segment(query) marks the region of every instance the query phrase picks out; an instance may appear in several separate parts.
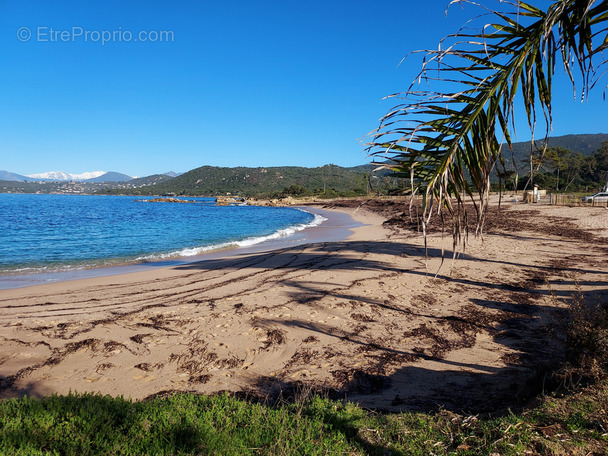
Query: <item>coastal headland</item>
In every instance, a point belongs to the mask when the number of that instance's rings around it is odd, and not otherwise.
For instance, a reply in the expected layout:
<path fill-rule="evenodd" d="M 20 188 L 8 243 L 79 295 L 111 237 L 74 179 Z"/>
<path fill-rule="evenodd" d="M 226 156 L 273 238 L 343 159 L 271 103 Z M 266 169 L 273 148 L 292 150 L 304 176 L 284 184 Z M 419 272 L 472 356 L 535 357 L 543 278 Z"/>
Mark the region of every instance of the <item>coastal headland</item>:
<path fill-rule="evenodd" d="M 140 399 L 170 391 L 187 391 L 208 394 L 223 391 L 268 396 L 302 387 L 358 402 L 365 407 L 388 410 L 428 410 L 440 407 L 473 412 L 502 409 L 526 402 L 549 370 L 564 357 L 564 334 L 561 330 L 563 311 L 573 299 L 607 300 L 608 212 L 605 208 L 573 208 L 507 203 L 491 208 L 483 238 L 470 237 L 465 252 L 452 262 L 452 239 L 447 228 L 443 235 L 437 223 L 428 238 L 428 248 L 404 200 L 360 200 L 328 202 L 323 209 L 345 213 L 362 224 L 346 239 L 305 244 L 130 273 L 0 291 L 0 398 L 91 391 Z"/>

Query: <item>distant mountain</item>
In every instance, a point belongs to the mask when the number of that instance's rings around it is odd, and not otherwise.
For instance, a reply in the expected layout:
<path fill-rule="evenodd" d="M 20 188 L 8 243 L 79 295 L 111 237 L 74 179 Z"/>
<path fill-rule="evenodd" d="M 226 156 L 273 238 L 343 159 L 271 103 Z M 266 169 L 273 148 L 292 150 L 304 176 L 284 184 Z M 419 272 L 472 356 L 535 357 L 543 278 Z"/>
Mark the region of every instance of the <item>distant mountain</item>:
<path fill-rule="evenodd" d="M 176 177 L 181 175 L 184 173 L 177 173 L 173 171 L 168 171 L 170 172 L 162 173 L 165 175 L 171 177 Z"/>
<path fill-rule="evenodd" d="M 138 178 L 128 181 L 127 184 L 131 187 L 135 187 L 148 186 L 158 184 L 169 181 L 174 178 L 166 174 L 157 174 L 149 176 Z"/>
<path fill-rule="evenodd" d="M 78 174 L 72 173 L 68 173 L 61 171 L 53 171 L 49 172 L 35 174 L 31 174 L 27 175 L 27 177 L 39 180 L 54 181 L 82 181 L 91 179 L 96 178 L 107 173 L 103 171 L 86 172 Z"/>
<path fill-rule="evenodd" d="M 83 180 L 86 182 L 124 182 L 133 180 L 133 177 L 121 173 L 115 172 L 107 172 L 99 176 Z M 77 179 L 72 179 L 75 180 Z"/>
<path fill-rule="evenodd" d="M 7 171 L 3 170 L 0 170 L 0 180 L 18 182 L 25 182 L 31 180 L 26 176 L 21 175 Z"/>

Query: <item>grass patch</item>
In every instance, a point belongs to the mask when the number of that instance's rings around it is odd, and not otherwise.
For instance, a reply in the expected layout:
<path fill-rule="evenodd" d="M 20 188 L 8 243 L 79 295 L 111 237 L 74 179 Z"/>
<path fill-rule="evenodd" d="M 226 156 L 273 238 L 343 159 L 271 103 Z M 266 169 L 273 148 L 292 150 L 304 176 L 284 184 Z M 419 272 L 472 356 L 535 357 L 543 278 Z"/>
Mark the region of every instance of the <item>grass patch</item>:
<path fill-rule="evenodd" d="M 464 455 L 569 454 L 605 454 L 608 450 L 608 384 L 604 382 L 566 396 L 545 398 L 541 404 L 525 412 L 493 418 L 460 415 L 445 411 L 433 414 L 419 413 L 377 414 L 351 404 L 315 397 L 300 402 L 273 406 L 249 402 L 226 395 L 208 396 L 182 394 L 140 402 L 92 394 L 13 399 L 0 402 L 0 454 L 7 455 L 130 455 L 137 454 L 160 455 L 196 455 L 200 454 L 237 455 L 261 454 L 278 455 L 364 455 L 397 455 L 460 454 Z"/>
<path fill-rule="evenodd" d="M 92 394 L 55 396 L 40 399 L 25 398 L 0 402 L 0 453 L 20 455 L 50 454 L 73 455 L 109 454 L 119 455 L 138 454 L 162 455 L 217 454 L 326 454 L 331 451 L 340 454 L 357 454 L 358 448 L 330 424 L 305 416 L 295 406 L 271 407 L 235 399 L 225 395 L 211 397 L 182 394 L 140 402 Z"/>

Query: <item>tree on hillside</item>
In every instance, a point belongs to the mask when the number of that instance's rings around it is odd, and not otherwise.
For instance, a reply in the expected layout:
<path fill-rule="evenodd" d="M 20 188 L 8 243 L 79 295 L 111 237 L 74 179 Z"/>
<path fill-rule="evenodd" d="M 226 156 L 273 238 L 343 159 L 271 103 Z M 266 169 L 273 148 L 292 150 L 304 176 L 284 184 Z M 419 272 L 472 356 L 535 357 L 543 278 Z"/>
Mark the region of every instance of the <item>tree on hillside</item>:
<path fill-rule="evenodd" d="M 589 168 L 589 172 L 591 179 L 595 182 L 600 182 L 603 184 L 602 187 L 608 186 L 608 142 L 605 142 L 600 149 L 597 150 L 591 157 Z"/>
<path fill-rule="evenodd" d="M 560 190 L 560 181 L 564 180 L 564 185 L 561 190 L 566 191 L 571 187 L 575 180 L 580 178 L 586 161 L 590 159 L 582 154 L 582 153 L 559 147 L 547 148 L 545 156 L 546 158 L 545 165 L 549 171 L 555 172 L 556 176 L 556 190 Z"/>
<path fill-rule="evenodd" d="M 465 201 L 471 201 L 475 209 L 478 230 L 482 229 L 488 201 L 491 172 L 505 173 L 505 165 L 501 145 L 511 148 L 516 100 L 521 99 L 529 127 L 533 133 L 539 117 L 544 120 L 547 132 L 551 130 L 552 112 L 552 79 L 558 64 L 562 67 L 583 100 L 601 77 L 607 62 L 602 52 L 608 49 L 608 2 L 597 0 L 555 0 L 544 10 L 520 1 L 503 1 L 499 3 L 509 11 L 496 11 L 469 0 L 455 0 L 450 3 L 470 3 L 482 9 L 481 19 L 490 20 L 475 32 L 465 28 L 443 40 L 438 50 L 421 51 L 425 56 L 420 74 L 406 92 L 392 95 L 403 100 L 383 117 L 368 146 L 368 152 L 384 162 L 399 175 L 409 179 L 412 194 L 421 194 L 423 198 L 424 230 L 432 212 L 446 211 L 452 215 L 455 251 L 466 229 Z"/>

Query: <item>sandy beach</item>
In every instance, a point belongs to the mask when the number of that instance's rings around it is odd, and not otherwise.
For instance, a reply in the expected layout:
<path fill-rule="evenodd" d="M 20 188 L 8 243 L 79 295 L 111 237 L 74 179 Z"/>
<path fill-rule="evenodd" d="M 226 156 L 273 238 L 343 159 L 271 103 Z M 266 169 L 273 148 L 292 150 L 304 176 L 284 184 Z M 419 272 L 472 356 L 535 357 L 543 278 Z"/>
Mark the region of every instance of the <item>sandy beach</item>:
<path fill-rule="evenodd" d="M 88 392 L 141 399 L 169 391 L 208 393 L 227 391 L 264 395 L 297 389 L 321 390 L 333 397 L 345 397 L 366 407 L 389 410 L 427 410 L 439 407 L 477 412 L 525 403 L 550 368 L 563 357 L 562 312 L 574 295 L 591 302 L 608 297 L 608 210 L 600 207 L 561 207 L 504 203 L 499 211 L 493 206 L 484 239 L 470 237 L 466 252 L 451 263 L 451 236 L 434 232 L 429 236 L 427 262 L 422 235 L 403 213 L 408 207 L 401 201 L 347 202 L 330 204 L 324 209 L 347 214 L 360 224 L 347 239 L 304 244 L 119 275 L 99 277 L 0 291 L 0 398 Z M 446 249 L 446 261 L 441 264 L 441 249 Z"/>

